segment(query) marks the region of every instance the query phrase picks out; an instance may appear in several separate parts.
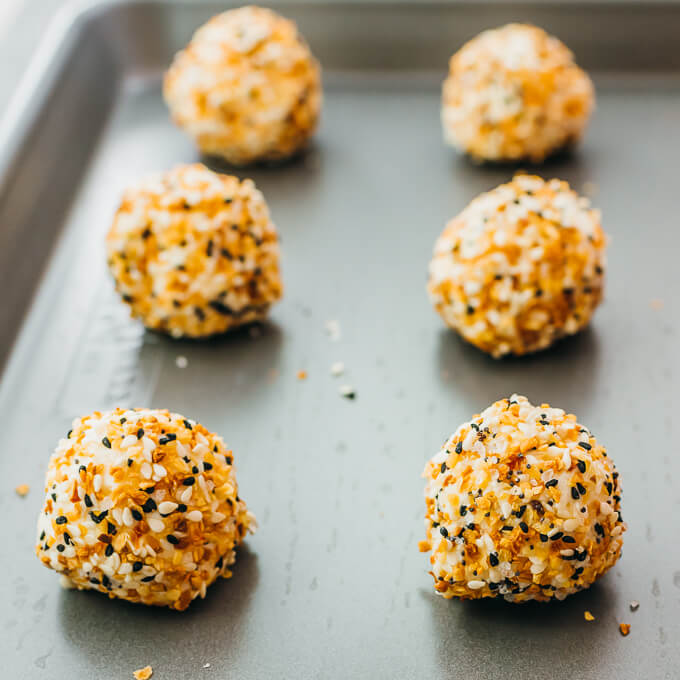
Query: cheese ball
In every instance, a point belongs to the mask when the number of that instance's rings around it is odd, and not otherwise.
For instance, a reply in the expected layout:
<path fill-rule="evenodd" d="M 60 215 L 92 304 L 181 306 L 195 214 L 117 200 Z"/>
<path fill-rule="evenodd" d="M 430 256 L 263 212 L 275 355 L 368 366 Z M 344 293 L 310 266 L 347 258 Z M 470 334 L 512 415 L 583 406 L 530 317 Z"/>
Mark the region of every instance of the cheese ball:
<path fill-rule="evenodd" d="M 581 138 L 594 106 L 594 88 L 588 75 L 574 63 L 573 55 L 564 44 L 541 29 L 530 25 L 510 24 L 498 29 L 485 31 L 467 43 L 450 59 L 448 76 L 443 85 L 442 119 L 445 141 L 479 161 L 515 161 L 521 159 L 539 162 L 549 155 L 574 144 Z"/>
<path fill-rule="evenodd" d="M 515 395 L 497 402 L 459 427 L 425 467 L 426 527 L 427 538 L 420 545 L 421 551 L 429 551 L 435 590 L 446 598 L 472 599 L 501 596 L 511 602 L 559 600 L 588 587 L 614 565 L 620 556 L 625 528 L 620 512 L 620 489 L 618 473 L 605 450 L 574 416 L 548 405 L 534 406 L 524 397 Z"/>
<path fill-rule="evenodd" d="M 222 333 L 240 325 L 264 319 L 271 305 L 282 296 L 277 230 L 271 221 L 265 200 L 252 181 L 215 173 L 198 164 L 177 167 L 168 172 L 149 177 L 126 191 L 107 237 L 108 264 L 118 291 L 131 310 L 132 316 L 141 319 L 147 328 L 179 337 L 199 338 Z"/>
<path fill-rule="evenodd" d="M 320 67 L 293 22 L 268 9 L 250 6 L 227 11 L 214 17 L 196 32 L 188 46 L 177 54 L 165 77 L 164 96 L 174 121 L 189 134 L 203 153 L 222 157 L 232 164 L 242 165 L 260 161 L 274 161 L 291 156 L 304 147 L 316 128 L 322 101 Z"/>
<path fill-rule="evenodd" d="M 518 175 L 510 182 L 477 197 L 456 217 L 448 223 L 435 245 L 433 258 L 429 267 L 428 291 L 433 304 L 446 323 L 466 340 L 496 358 L 510 353 L 519 355 L 544 349 L 563 336 L 574 334 L 586 326 L 603 295 L 606 237 L 601 227 L 599 212 L 591 208 L 587 198 L 579 197 L 566 182 L 555 179 L 547 181 L 535 176 Z"/>
<path fill-rule="evenodd" d="M 184 611 L 195 597 L 205 597 L 207 587 L 219 576 L 229 578 L 237 547 L 256 522 L 239 496 L 233 465 L 233 455 L 220 438 L 192 420 L 166 410 L 138 409 L 119 409 L 104 413 L 97 412 L 76 420 L 66 438 L 61 440 L 50 460 L 46 476 L 44 509 L 39 516 L 37 554 L 42 563 L 61 574 L 64 586 L 97 590 L 111 597 Z"/>

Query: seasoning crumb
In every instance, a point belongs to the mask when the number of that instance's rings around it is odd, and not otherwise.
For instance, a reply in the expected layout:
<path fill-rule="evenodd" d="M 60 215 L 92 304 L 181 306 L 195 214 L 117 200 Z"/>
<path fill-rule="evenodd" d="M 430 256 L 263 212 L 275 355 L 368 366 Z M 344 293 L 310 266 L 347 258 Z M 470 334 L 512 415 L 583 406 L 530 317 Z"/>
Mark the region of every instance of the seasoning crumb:
<path fill-rule="evenodd" d="M 634 600 L 632 601 L 631 601 L 629 606 L 631 611 L 637 611 L 639 608 L 640 604 L 638 601 Z"/>
<path fill-rule="evenodd" d="M 630 624 L 624 623 L 620 623 L 619 625 L 619 629 L 622 636 L 624 636 L 624 637 L 628 635 L 630 631 Z"/>
<path fill-rule="evenodd" d="M 296 375 L 297 379 L 300 380 L 306 380 L 308 376 L 307 372 L 303 370 L 299 370 Z"/>
<path fill-rule="evenodd" d="M 186 368 L 188 365 L 188 360 L 185 356 L 181 355 L 180 355 L 176 357 L 175 362 L 177 367 L 181 369 Z"/>
<path fill-rule="evenodd" d="M 584 617 L 586 621 L 593 621 L 596 619 L 595 618 L 590 611 L 586 610 L 584 613 Z"/>
<path fill-rule="evenodd" d="M 29 492 L 30 488 L 27 484 L 20 484 L 15 488 L 15 492 L 20 496 L 22 497 L 26 496 Z"/>
<path fill-rule="evenodd" d="M 206 663 L 203 665 L 203 669 L 208 669 L 212 666 L 211 665 L 210 663 Z"/>
<path fill-rule="evenodd" d="M 650 305 L 653 310 L 658 311 L 662 310 L 664 306 L 664 304 L 663 300 L 654 298 L 650 301 Z"/>
<path fill-rule="evenodd" d="M 332 341 L 339 341 L 341 336 L 340 325 L 337 320 L 328 320 L 325 324 L 325 331 Z"/>
<path fill-rule="evenodd" d="M 356 392 L 351 386 L 347 385 L 342 385 L 339 389 L 340 395 L 348 399 L 352 400 L 356 398 Z"/>
<path fill-rule="evenodd" d="M 136 680 L 147 680 L 152 677 L 153 673 L 153 668 L 149 665 L 145 667 L 134 671 L 133 675 Z"/>
<path fill-rule="evenodd" d="M 342 375 L 345 370 L 345 365 L 341 362 L 336 362 L 331 365 L 330 371 L 333 376 L 337 377 Z"/>

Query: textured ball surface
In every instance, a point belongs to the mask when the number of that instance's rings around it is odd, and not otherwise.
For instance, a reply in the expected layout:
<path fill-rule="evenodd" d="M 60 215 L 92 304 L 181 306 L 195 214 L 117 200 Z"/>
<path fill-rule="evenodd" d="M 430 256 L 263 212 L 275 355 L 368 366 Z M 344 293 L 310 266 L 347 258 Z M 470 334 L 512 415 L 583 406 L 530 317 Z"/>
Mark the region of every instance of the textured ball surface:
<path fill-rule="evenodd" d="M 582 135 L 594 106 L 594 89 L 589 76 L 574 63 L 572 54 L 564 44 L 541 29 L 528 25 L 510 24 L 501 28 L 483 32 L 463 46 L 450 60 L 448 76 L 443 85 L 442 122 L 446 142 L 479 160 L 506 161 L 525 159 L 537 162 L 554 152 L 574 144 Z"/>
<path fill-rule="evenodd" d="M 603 294 L 606 238 L 600 224 L 600 212 L 591 208 L 588 199 L 580 197 L 565 182 L 554 179 L 547 182 L 536 176 L 518 175 L 512 181 L 474 199 L 461 214 L 450 221 L 437 241 L 429 270 L 428 292 L 436 309 L 448 325 L 458 331 L 464 339 L 495 357 L 511 353 L 519 355 L 545 348 L 561 337 L 576 333 L 587 325 Z"/>
<path fill-rule="evenodd" d="M 293 22 L 267 9 L 250 6 L 228 11 L 214 17 L 196 32 L 188 46 L 177 54 L 165 77 L 164 96 L 174 121 L 189 134 L 204 153 L 223 157 L 230 163 L 239 165 L 288 157 L 304 147 L 316 128 L 322 101 L 320 68 Z"/>
<path fill-rule="evenodd" d="M 426 526 L 427 538 L 419 547 L 429 552 L 435 590 L 446 598 L 478 598 L 502 596 L 509 601 L 564 599 L 568 595 L 588 587 L 616 563 L 621 553 L 624 525 L 620 513 L 620 485 L 614 464 L 587 429 L 577 423 L 576 417 L 544 404 L 536 408 L 524 398 L 517 395 L 497 402 L 459 427 L 425 467 Z"/>
<path fill-rule="evenodd" d="M 76 419 L 68 436 L 60 441 L 47 467 L 45 505 L 39 517 L 37 554 L 42 563 L 63 575 L 65 585 L 82 589 L 95 589 L 115 598 L 184 610 L 196 596 L 205 597 L 207 587 L 219 576 L 231 577 L 230 567 L 235 561 L 235 548 L 254 527 L 254 518 L 239 497 L 231 453 L 220 438 L 196 422 L 164 410 L 117 410 Z"/>
<path fill-rule="evenodd" d="M 135 317 L 140 318 L 147 327 L 178 337 L 203 337 L 221 333 L 239 325 L 263 319 L 271 306 L 282 294 L 277 233 L 264 199 L 251 180 L 240 181 L 235 177 L 217 174 L 198 164 L 177 167 L 171 171 L 148 178 L 126 191 L 107 238 L 108 261 L 117 289 Z"/>

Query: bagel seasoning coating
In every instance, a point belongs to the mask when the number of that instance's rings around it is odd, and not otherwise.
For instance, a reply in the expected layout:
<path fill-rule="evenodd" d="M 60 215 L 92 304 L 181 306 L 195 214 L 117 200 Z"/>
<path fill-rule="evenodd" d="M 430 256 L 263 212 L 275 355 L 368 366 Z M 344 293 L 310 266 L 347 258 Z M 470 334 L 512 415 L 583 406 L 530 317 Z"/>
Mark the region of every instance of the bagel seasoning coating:
<path fill-rule="evenodd" d="M 220 438 L 196 422 L 166 410 L 119 409 L 105 413 L 97 412 L 74 421 L 72 430 L 59 443 L 49 463 L 46 477 L 44 509 L 39 516 L 37 554 L 42 563 L 62 574 L 64 586 L 97 590 L 115 598 L 184 610 L 196 596 L 205 597 L 207 587 L 219 576 L 230 578 L 236 547 L 255 526 L 255 519 L 239 496 L 233 465 L 233 455 Z"/>
<path fill-rule="evenodd" d="M 214 17 L 196 32 L 188 46 L 177 54 L 164 80 L 164 96 L 174 121 L 189 134 L 204 153 L 221 156 L 232 164 L 241 165 L 257 161 L 276 160 L 290 156 L 304 147 L 316 128 L 322 101 L 320 68 L 293 22 L 268 9 L 250 6 L 227 11 Z"/>
<path fill-rule="evenodd" d="M 562 336 L 574 334 L 586 326 L 602 297 L 604 284 L 606 236 L 600 225 L 600 212 L 591 208 L 587 198 L 579 197 L 566 182 L 555 179 L 547 181 L 535 176 L 517 175 L 513 180 L 477 197 L 456 217 L 450 221 L 436 242 L 429 270 L 428 292 L 434 307 L 448 325 L 459 332 L 464 339 L 497 358 L 510 353 L 519 355 L 544 349 Z"/>
<path fill-rule="evenodd" d="M 430 561 L 436 590 L 446 598 L 472 599 L 501 596 L 511 602 L 560 600 L 589 586 L 615 564 L 620 556 L 625 525 L 621 519 L 619 478 L 612 460 L 587 429 L 578 424 L 575 417 L 548 405 L 534 406 L 524 397 L 515 395 L 497 402 L 459 427 L 424 468 L 427 539 L 420 544 L 421 551 L 431 551 Z"/>
<path fill-rule="evenodd" d="M 252 181 L 215 173 L 199 163 L 177 167 L 165 173 L 151 176 L 126 191 L 107 238 L 108 263 L 118 291 L 131 310 L 148 328 L 164 332 L 176 337 L 203 337 L 221 333 L 240 325 L 264 319 L 272 303 L 281 298 L 282 286 L 279 270 L 279 250 L 277 233 L 264 199 Z"/>
<path fill-rule="evenodd" d="M 552 153 L 575 143 L 582 135 L 594 106 L 594 88 L 588 75 L 574 63 L 573 55 L 564 44 L 541 29 L 530 25 L 510 24 L 498 29 L 485 31 L 467 43 L 450 59 L 448 77 L 443 84 L 442 121 L 446 142 L 477 160 L 504 161 L 523 159 L 539 162 Z"/>

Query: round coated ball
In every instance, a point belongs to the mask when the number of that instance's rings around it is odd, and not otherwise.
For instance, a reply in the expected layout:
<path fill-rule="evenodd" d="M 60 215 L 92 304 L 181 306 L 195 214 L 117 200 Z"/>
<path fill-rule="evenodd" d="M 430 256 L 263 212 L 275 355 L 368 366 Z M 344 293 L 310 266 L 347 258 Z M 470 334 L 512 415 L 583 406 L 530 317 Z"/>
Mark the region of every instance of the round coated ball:
<path fill-rule="evenodd" d="M 107 237 L 108 263 L 118 291 L 131 310 L 133 316 L 142 320 L 146 327 L 178 337 L 204 337 L 221 333 L 243 324 L 263 319 L 271 306 L 282 294 L 277 233 L 264 199 L 252 181 L 215 173 L 198 164 L 177 167 L 166 173 L 152 176 L 126 191 Z"/>
<path fill-rule="evenodd" d="M 536 176 L 518 175 L 510 182 L 477 197 L 456 217 L 450 221 L 437 241 L 429 268 L 428 292 L 435 308 L 449 326 L 458 331 L 464 339 L 495 357 L 511 353 L 519 355 L 544 349 L 562 336 L 574 334 L 586 326 L 602 297 L 604 284 L 606 237 L 601 227 L 599 212 L 591 208 L 588 199 L 578 196 L 567 183 L 556 179 L 546 181 Z"/>
<path fill-rule="evenodd" d="M 271 161 L 291 156 L 304 147 L 316 128 L 322 101 L 320 67 L 293 22 L 268 9 L 249 6 L 220 13 L 197 30 L 188 46 L 177 54 L 165 77 L 164 96 L 174 121 L 189 134 L 203 153 L 222 157 L 232 164 L 241 165 L 259 161 Z"/>
<path fill-rule="evenodd" d="M 446 598 L 471 599 L 500 596 L 511 602 L 560 600 L 589 586 L 613 566 L 620 556 L 625 528 L 620 512 L 621 493 L 618 472 L 605 450 L 576 418 L 546 404 L 534 406 L 525 398 L 517 395 L 497 402 L 459 427 L 425 467 L 426 539 L 420 543 L 420 551 L 431 551 L 430 561 L 435 590 Z"/>
<path fill-rule="evenodd" d="M 480 161 L 512 161 L 523 159 L 539 162 L 552 153 L 574 144 L 581 138 L 594 106 L 594 88 L 588 75 L 575 64 L 570 50 L 561 42 L 541 29 L 530 25 L 510 24 L 498 29 L 485 31 L 467 43 L 450 59 L 449 74 L 443 85 L 442 122 L 446 142 Z"/>
<path fill-rule="evenodd" d="M 42 563 L 62 574 L 64 586 L 102 591 L 110 597 L 184 610 L 196 596 L 205 597 L 207 587 L 219 576 L 231 577 L 230 567 L 235 561 L 235 548 L 255 525 L 254 518 L 239 497 L 231 453 L 220 438 L 192 420 L 165 410 L 138 409 L 132 410 L 117 409 L 106 413 L 97 412 L 74 421 L 72 429 L 59 443 L 49 463 L 46 477 L 44 506 L 38 521 L 37 554 Z"/>

